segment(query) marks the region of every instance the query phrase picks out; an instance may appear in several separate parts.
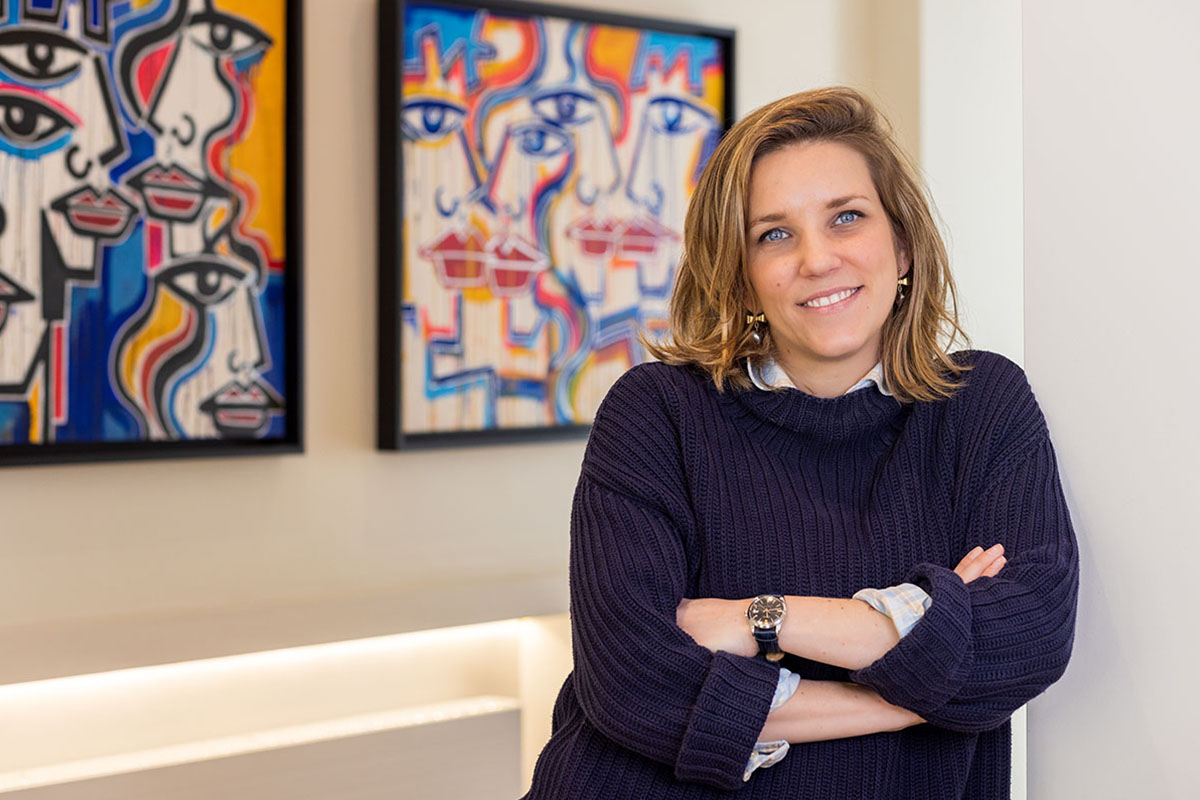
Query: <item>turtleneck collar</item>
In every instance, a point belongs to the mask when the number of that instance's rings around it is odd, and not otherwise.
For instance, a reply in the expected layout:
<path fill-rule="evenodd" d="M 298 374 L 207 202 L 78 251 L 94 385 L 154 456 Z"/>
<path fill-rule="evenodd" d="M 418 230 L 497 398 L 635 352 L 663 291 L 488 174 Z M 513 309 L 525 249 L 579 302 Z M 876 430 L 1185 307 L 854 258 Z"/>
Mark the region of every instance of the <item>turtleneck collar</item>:
<path fill-rule="evenodd" d="M 790 432 L 810 441 L 829 442 L 844 442 L 865 438 L 891 439 L 903 424 L 906 406 L 889 394 L 885 394 L 874 381 L 864 381 L 845 394 L 830 398 L 823 398 L 808 394 L 796 388 L 781 388 L 767 391 L 757 388 L 726 391 L 724 397 L 734 413 L 745 418 L 752 427 L 760 428 L 772 438 L 780 431 Z"/>

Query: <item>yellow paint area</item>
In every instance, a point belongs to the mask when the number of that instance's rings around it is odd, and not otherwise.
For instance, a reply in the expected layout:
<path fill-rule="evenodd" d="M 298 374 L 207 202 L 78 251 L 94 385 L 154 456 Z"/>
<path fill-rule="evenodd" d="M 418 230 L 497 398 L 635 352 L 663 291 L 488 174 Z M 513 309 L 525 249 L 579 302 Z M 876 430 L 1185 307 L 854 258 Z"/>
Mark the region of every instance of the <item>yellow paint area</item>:
<path fill-rule="evenodd" d="M 725 74 L 716 68 L 704 70 L 704 86 L 703 101 L 712 110 L 719 120 L 724 108 L 723 101 L 725 90 Z"/>
<path fill-rule="evenodd" d="M 149 319 L 140 332 L 123 350 L 120 361 L 120 372 L 123 383 L 131 396 L 140 398 L 140 386 L 134 377 L 139 373 L 142 360 L 149 349 L 173 334 L 185 323 L 186 306 L 167 291 L 158 291 L 154 303 Z"/>
<path fill-rule="evenodd" d="M 29 443 L 38 444 L 42 443 L 42 430 L 41 411 L 42 407 L 41 396 L 43 389 L 43 373 L 40 373 L 34 381 L 27 400 L 30 414 Z"/>
<path fill-rule="evenodd" d="M 602 26 L 596 26 L 591 40 L 592 44 L 590 53 L 596 64 L 604 68 L 607 73 L 621 76 L 623 83 L 628 84 L 628 75 L 633 65 L 641 34 L 631 29 Z"/>
<path fill-rule="evenodd" d="M 287 50 L 285 0 L 219 0 L 216 6 L 221 10 L 252 22 L 272 38 L 273 44 L 252 72 L 254 113 L 244 139 L 233 146 L 230 153 L 230 168 L 238 173 L 240 178 L 253 184 L 257 189 L 247 226 L 264 234 L 270 245 L 269 259 L 282 260 L 286 257 L 284 234 L 284 196 L 291 189 L 285 185 L 286 75 Z"/>

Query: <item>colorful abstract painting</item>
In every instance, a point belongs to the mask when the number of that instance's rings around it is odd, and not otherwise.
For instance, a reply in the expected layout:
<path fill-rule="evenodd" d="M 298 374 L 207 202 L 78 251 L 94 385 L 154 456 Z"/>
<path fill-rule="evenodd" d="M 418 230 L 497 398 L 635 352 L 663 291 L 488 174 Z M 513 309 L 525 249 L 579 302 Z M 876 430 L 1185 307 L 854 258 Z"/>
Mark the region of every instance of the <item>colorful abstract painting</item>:
<path fill-rule="evenodd" d="M 0 0 L 0 460 L 181 453 L 174 445 L 190 443 L 299 442 L 291 411 L 294 391 L 295 261 L 287 228 L 288 152 L 289 11 L 285 0 Z"/>
<path fill-rule="evenodd" d="M 383 135 L 381 321 L 381 445 L 405 447 L 433 435 L 543 431 L 587 424 L 615 378 L 647 357 L 638 333 L 654 337 L 663 333 L 688 199 L 729 117 L 732 33 L 694 26 L 528 5 L 406 2 L 400 10 L 383 0 Z M 401 156 L 396 181 L 386 154 L 390 146 Z"/>

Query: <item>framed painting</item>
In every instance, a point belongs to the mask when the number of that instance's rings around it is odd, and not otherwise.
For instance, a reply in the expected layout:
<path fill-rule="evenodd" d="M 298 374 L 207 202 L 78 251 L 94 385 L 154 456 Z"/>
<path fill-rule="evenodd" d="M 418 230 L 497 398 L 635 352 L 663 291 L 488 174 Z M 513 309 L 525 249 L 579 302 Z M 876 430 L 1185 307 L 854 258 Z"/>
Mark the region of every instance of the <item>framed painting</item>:
<path fill-rule="evenodd" d="M 380 0 L 379 445 L 386 449 L 579 435 L 587 428 L 608 388 L 626 369 L 648 358 L 641 338 L 663 334 L 686 208 L 699 174 L 732 117 L 734 32 L 700 25 L 527 3 Z"/>
<path fill-rule="evenodd" d="M 287 0 L 0 0 L 0 358 L 0 465 L 168 456 L 258 454 L 301 450 L 300 233 L 301 205 L 301 3 Z"/>

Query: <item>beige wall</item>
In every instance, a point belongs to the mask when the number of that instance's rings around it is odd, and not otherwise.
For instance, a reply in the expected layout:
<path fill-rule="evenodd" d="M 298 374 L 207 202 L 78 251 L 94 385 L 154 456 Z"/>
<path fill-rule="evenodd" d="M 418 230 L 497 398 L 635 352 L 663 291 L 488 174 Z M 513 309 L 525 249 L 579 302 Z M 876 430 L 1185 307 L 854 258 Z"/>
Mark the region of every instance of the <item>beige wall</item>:
<path fill-rule="evenodd" d="M 1029 0 L 1024 3 L 1025 329 L 1027 367 L 1051 427 L 1082 550 L 1080 611 L 1074 657 L 1063 681 L 1030 709 L 1031 798 L 1194 798 L 1200 795 L 1200 762 L 1193 747 L 1200 692 L 1193 669 L 1200 652 L 1192 565 L 1200 562 L 1195 496 L 1200 477 L 1200 427 L 1196 422 L 1196 399 L 1200 392 L 1200 266 L 1196 252 L 1200 155 L 1195 143 L 1200 117 L 1196 96 L 1200 5 L 1164 0 L 1136 3 L 1083 0 Z"/>
<path fill-rule="evenodd" d="M 457 623 L 565 610 L 566 524 L 584 441 L 395 454 L 375 452 L 375 0 L 307 0 L 306 11 L 306 207 L 305 234 L 307 453 L 302 456 L 21 468 L 1 471 L 0 643 L 21 655 L 0 671 L 1 681 Z M 871 42 L 879 19 L 862 0 L 757 0 L 752 9 L 720 0 L 627 0 L 607 8 L 737 27 L 739 34 L 737 90 L 741 111 L 800 88 L 840 82 L 885 86 Z M 433 593 L 488 581 L 447 614 L 424 603 Z M 912 96 L 888 102 L 911 125 Z"/>

